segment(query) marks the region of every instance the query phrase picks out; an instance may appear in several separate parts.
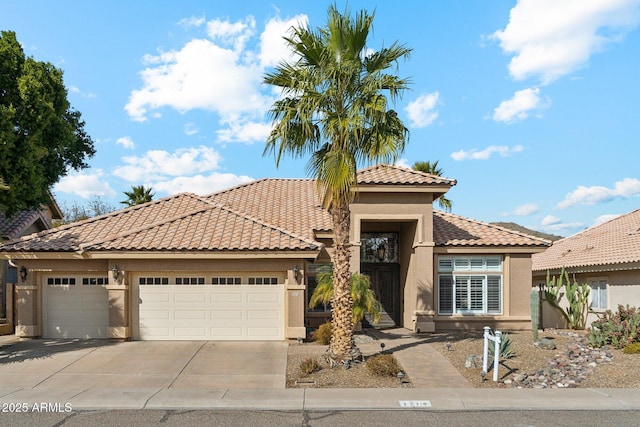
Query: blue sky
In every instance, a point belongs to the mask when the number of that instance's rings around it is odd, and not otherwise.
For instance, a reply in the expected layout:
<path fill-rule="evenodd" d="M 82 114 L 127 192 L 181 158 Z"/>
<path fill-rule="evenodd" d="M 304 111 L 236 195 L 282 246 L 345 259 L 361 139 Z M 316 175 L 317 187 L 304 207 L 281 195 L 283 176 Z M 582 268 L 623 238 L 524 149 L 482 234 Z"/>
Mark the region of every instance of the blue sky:
<path fill-rule="evenodd" d="M 403 1 L 351 1 L 350 10 L 375 10 L 374 31 L 368 47 L 375 50 L 396 40 L 413 49 L 410 60 L 399 64 L 398 75 L 411 78 L 411 88 L 395 106 L 411 133 L 401 166 L 424 160 L 439 161 L 445 176 L 459 180 L 449 193 L 454 213 L 484 221 L 513 221 L 528 227 L 566 236 L 640 206 L 639 100 L 640 96 L 640 0 Z M 27 55 L 62 68 L 70 102 L 82 114 L 97 151 L 89 169 L 68 174 L 53 190 L 60 204 L 83 203 L 97 195 L 118 208 L 126 190 L 141 184 L 153 187 L 159 197 L 185 191 L 206 194 L 260 177 L 305 177 L 305 160 L 285 160 L 277 170 L 272 156 L 262 156 L 270 121 L 265 113 L 278 94 L 261 83 L 262 75 L 288 56 L 281 39 L 289 27 L 306 23 L 313 28 L 324 24 L 329 2 L 293 0 L 281 1 L 196 1 L 186 0 L 42 1 L 2 0 L 0 29 L 15 31 Z"/>

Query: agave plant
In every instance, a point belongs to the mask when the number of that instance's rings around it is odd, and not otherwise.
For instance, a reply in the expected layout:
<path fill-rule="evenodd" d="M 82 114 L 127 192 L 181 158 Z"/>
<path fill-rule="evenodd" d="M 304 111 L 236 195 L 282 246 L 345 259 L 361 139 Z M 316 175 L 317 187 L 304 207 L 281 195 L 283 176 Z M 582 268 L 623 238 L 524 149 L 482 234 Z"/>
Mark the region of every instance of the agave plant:
<path fill-rule="evenodd" d="M 373 323 L 379 323 L 381 317 L 382 305 L 377 299 L 371 285 L 369 277 L 362 274 L 356 273 L 351 275 L 350 280 L 350 289 L 353 306 L 352 318 L 354 326 L 364 318 L 367 313 L 373 315 Z M 314 307 L 319 304 L 326 304 L 330 303 L 333 296 L 333 273 L 331 269 L 326 269 L 319 272 L 317 277 L 318 282 L 309 302 L 310 307 Z"/>

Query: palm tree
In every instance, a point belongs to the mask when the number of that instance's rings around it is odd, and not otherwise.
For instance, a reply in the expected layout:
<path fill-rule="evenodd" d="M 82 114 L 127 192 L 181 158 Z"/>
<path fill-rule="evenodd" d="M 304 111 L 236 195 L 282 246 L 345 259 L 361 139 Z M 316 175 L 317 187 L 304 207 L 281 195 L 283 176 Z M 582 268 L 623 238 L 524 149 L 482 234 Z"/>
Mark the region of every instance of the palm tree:
<path fill-rule="evenodd" d="M 414 163 L 413 168 L 415 170 L 427 173 L 432 175 L 439 176 L 443 176 L 443 169 L 438 167 L 438 160 L 432 163 L 428 161 L 419 161 Z M 438 198 L 438 203 L 441 208 L 450 213 L 452 209 L 452 201 L 443 195 Z"/>
<path fill-rule="evenodd" d="M 361 274 L 352 274 L 350 278 L 350 292 L 353 303 L 352 323 L 354 327 L 364 318 L 368 312 L 373 317 L 373 323 L 379 323 L 381 318 L 382 305 L 377 299 L 373 290 L 368 276 Z M 317 285 L 309 301 L 309 306 L 314 307 L 321 303 L 326 305 L 330 303 L 333 295 L 333 274 L 330 268 L 319 273 L 317 277 Z"/>
<path fill-rule="evenodd" d="M 143 184 L 139 186 L 132 186 L 131 191 L 125 191 L 123 192 L 129 199 L 119 202 L 128 206 L 134 206 L 139 204 L 146 203 L 151 201 L 155 195 L 151 187 L 145 188 Z"/>
<path fill-rule="evenodd" d="M 326 26 L 312 30 L 303 25 L 292 28 L 289 37 L 284 38 L 296 60 L 279 64 L 273 72 L 265 75 L 264 82 L 282 89 L 282 97 L 273 104 L 270 111 L 273 127 L 266 144 L 265 153 L 274 153 L 277 167 L 284 154 L 297 158 L 310 156 L 306 171 L 316 179 L 318 190 L 331 217 L 333 228 L 333 277 L 332 322 L 333 334 L 329 349 L 330 356 L 335 363 L 360 357 L 360 353 L 353 339 L 353 303 L 350 292 L 350 216 L 349 205 L 353 198 L 357 179 L 357 169 L 361 164 L 392 163 L 403 153 L 408 131 L 394 110 L 388 108 L 388 97 L 394 102 L 408 86 L 409 80 L 384 72 L 410 53 L 410 49 L 396 43 L 374 52 L 367 49 L 366 40 L 372 27 L 373 15 L 361 10 L 353 19 L 348 11 L 341 15 L 333 4 L 329 8 Z"/>

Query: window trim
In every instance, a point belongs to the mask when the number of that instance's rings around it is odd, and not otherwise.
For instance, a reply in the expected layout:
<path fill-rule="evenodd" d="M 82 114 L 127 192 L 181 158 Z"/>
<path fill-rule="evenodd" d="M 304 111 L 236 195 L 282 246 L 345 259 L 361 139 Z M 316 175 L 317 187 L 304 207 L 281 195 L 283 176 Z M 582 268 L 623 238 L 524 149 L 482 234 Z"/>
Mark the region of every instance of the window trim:
<path fill-rule="evenodd" d="M 437 304 L 439 315 L 484 315 L 495 316 L 504 314 L 504 281 L 503 268 L 504 260 L 502 255 L 448 256 L 438 256 L 437 263 L 437 291 L 438 295 Z M 481 285 L 480 302 L 478 298 L 478 285 Z M 495 299 L 496 283 L 497 279 L 497 301 Z M 498 302 L 498 309 L 493 308 Z M 477 304 L 481 302 L 481 307 Z"/>
<path fill-rule="evenodd" d="M 588 281 L 590 289 L 589 301 L 591 309 L 601 311 L 606 311 L 609 307 L 609 286 L 607 278 L 592 278 Z M 601 291 L 597 294 L 601 297 L 604 293 L 604 307 L 600 306 L 593 306 L 594 302 L 593 298 L 595 294 L 596 287 L 594 287 L 594 284 L 597 284 L 597 288 Z"/>

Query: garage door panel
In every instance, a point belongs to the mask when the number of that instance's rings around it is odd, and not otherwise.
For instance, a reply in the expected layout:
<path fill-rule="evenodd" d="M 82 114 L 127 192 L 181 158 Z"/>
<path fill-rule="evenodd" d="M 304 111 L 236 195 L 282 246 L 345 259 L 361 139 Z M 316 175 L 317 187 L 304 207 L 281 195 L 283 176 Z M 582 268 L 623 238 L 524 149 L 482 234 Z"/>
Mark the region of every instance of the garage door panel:
<path fill-rule="evenodd" d="M 276 320 L 280 318 L 280 313 L 275 311 L 256 310 L 252 310 L 247 313 L 248 317 L 248 320 Z"/>
<path fill-rule="evenodd" d="M 203 320 L 207 318 L 207 313 L 203 310 L 175 310 L 173 319 L 178 320 Z"/>
<path fill-rule="evenodd" d="M 48 338 L 106 338 L 106 331 L 109 320 L 109 312 L 108 292 L 105 286 L 99 285 L 79 285 L 83 282 L 81 277 L 74 277 L 78 285 L 52 285 L 47 282 L 50 277 L 45 277 L 43 283 L 44 304 L 43 309 L 43 337 Z"/>
<path fill-rule="evenodd" d="M 234 320 L 238 321 L 242 320 L 243 316 L 242 311 L 238 310 L 228 310 L 214 310 L 210 312 L 211 319 L 218 320 L 218 319 L 223 320 Z"/>
<path fill-rule="evenodd" d="M 284 290 L 282 286 L 274 285 L 236 285 L 223 287 L 219 285 L 140 285 L 139 290 L 141 303 L 139 307 L 139 338 L 144 340 L 163 339 L 206 339 L 239 340 L 265 339 L 274 340 L 284 339 Z M 154 298 L 159 294 L 168 295 L 167 299 Z M 169 313 L 161 318 L 159 313 Z"/>
<path fill-rule="evenodd" d="M 207 301 L 205 293 L 201 292 L 194 293 L 188 292 L 183 293 L 174 293 L 174 301 L 177 303 L 202 303 Z"/>
<path fill-rule="evenodd" d="M 163 319 L 168 320 L 170 317 L 170 312 L 167 310 L 141 310 L 140 312 L 140 316 L 150 320 L 156 320 Z"/>
<path fill-rule="evenodd" d="M 215 292 L 211 294 L 211 301 L 214 303 L 243 303 L 243 295 L 236 292 L 232 293 L 225 291 L 221 292 Z"/>

